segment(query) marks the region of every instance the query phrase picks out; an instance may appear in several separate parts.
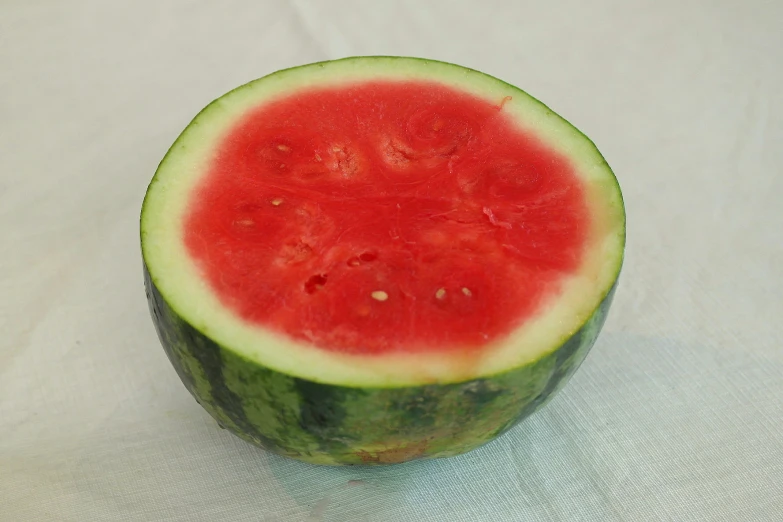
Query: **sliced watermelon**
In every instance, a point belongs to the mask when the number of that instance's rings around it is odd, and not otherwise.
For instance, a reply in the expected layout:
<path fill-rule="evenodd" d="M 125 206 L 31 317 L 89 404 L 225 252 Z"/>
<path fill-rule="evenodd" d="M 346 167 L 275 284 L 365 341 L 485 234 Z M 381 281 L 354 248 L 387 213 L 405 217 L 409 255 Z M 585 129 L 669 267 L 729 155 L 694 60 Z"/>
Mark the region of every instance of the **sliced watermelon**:
<path fill-rule="evenodd" d="M 565 383 L 592 347 L 608 311 L 623 259 L 625 222 L 621 193 L 612 171 L 591 141 L 541 103 L 515 87 L 481 73 L 450 64 L 410 58 L 360 57 L 309 65 L 277 72 L 231 91 L 208 106 L 191 122 L 166 155 L 149 187 L 142 210 L 141 238 L 149 302 L 161 342 L 185 386 L 219 423 L 246 440 L 283 455 L 323 464 L 390 463 L 460 454 L 488 442 L 540 407 Z"/>

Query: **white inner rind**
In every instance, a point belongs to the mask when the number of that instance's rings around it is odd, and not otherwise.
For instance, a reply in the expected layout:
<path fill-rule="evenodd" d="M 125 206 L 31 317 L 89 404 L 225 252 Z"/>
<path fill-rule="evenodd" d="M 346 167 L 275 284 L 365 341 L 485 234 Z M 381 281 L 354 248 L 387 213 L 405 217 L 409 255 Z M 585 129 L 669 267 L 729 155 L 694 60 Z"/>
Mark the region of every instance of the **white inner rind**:
<path fill-rule="evenodd" d="M 538 101 L 514 87 L 485 74 L 446 63 L 407 58 L 369 57 L 340 60 L 285 70 L 247 84 L 218 99 L 202 111 L 179 137 L 160 165 L 146 195 L 141 216 L 142 253 L 151 278 L 168 304 L 186 321 L 220 345 L 268 368 L 314 381 L 351 386 L 399 386 L 453 382 L 495 374 L 529 363 L 556 349 L 588 320 L 611 288 L 621 269 L 625 237 L 625 216 L 620 190 L 614 175 L 594 145 L 586 137 Z M 531 317 L 509 336 L 483 347 L 479 355 L 453 357 L 443 353 L 347 355 L 320 349 L 245 321 L 221 303 L 187 251 L 183 241 L 183 221 L 195 188 L 208 171 L 216 148 L 242 115 L 269 100 L 306 87 L 337 86 L 354 82 L 383 79 L 397 81 L 409 79 L 440 81 L 454 88 L 460 88 L 498 105 L 507 95 L 513 97 L 503 107 L 521 127 L 532 132 L 554 150 L 570 159 L 576 173 L 583 181 L 591 220 L 587 247 L 581 267 L 563 280 L 560 294 L 553 296 Z"/>

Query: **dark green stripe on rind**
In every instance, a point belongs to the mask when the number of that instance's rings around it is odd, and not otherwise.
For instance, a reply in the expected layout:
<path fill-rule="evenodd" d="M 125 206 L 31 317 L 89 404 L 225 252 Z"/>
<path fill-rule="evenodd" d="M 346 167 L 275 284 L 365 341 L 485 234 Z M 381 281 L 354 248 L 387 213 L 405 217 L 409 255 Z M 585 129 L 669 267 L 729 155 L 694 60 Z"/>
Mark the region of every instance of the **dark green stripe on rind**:
<path fill-rule="evenodd" d="M 467 452 L 496 438 L 546 403 L 566 382 L 586 357 L 604 323 L 614 292 L 613 288 L 587 323 L 558 349 L 535 362 L 497 375 L 461 383 L 394 388 L 356 388 L 317 383 L 281 373 L 259 365 L 216 343 L 184 320 L 169 306 L 153 283 L 145 265 L 144 272 L 148 301 L 161 343 L 181 379 L 195 399 L 223 426 L 247 441 L 277 453 L 317 464 L 389 464 L 420 458 L 446 457 Z"/>

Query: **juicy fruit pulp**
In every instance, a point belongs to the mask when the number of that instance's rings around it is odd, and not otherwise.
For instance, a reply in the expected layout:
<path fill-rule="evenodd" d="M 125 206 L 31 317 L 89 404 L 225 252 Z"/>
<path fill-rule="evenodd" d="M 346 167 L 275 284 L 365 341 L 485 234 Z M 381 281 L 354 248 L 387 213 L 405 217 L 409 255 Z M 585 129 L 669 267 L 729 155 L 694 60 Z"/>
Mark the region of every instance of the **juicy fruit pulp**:
<path fill-rule="evenodd" d="M 210 169 L 195 194 L 185 221 L 185 243 L 220 301 L 244 319 L 330 351 L 367 354 L 475 349 L 512 331 L 556 295 L 562 278 L 580 266 L 590 220 L 582 186 L 567 158 L 555 153 L 509 119 L 503 109 L 508 97 L 494 103 L 431 81 L 367 81 L 333 88 L 308 88 L 256 107 L 237 122 L 216 149 Z"/>

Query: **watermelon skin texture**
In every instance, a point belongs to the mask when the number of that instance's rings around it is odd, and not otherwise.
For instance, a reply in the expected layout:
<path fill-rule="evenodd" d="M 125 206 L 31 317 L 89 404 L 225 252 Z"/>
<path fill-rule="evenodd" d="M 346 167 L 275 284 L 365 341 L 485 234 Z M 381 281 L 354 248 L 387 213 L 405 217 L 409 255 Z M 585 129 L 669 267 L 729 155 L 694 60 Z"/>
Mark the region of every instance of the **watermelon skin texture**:
<path fill-rule="evenodd" d="M 272 452 L 310 463 L 327 465 L 392 464 L 413 460 L 454 456 L 465 453 L 493 440 L 539 409 L 561 389 L 586 357 L 601 330 L 612 301 L 616 283 L 587 322 L 560 347 L 536 361 L 500 374 L 459 383 L 387 388 L 356 388 L 313 382 L 263 367 L 216 343 L 182 318 L 170 307 L 154 284 L 145 265 L 144 272 L 148 303 L 160 341 L 181 380 L 200 405 L 223 427 L 247 441 Z"/>

